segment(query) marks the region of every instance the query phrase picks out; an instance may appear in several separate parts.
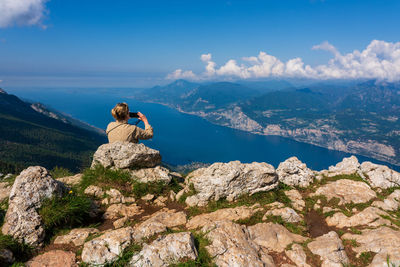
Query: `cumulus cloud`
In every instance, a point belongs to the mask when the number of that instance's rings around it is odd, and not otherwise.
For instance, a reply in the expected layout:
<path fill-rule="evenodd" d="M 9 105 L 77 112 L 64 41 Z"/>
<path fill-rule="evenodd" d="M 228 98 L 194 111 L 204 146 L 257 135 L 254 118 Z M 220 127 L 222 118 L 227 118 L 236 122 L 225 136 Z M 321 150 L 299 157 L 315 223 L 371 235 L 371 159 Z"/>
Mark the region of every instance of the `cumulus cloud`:
<path fill-rule="evenodd" d="M 45 4 L 48 0 L 0 0 L 0 28 L 11 26 L 15 24 L 18 25 L 33 25 L 40 24 L 46 11 Z"/>
<path fill-rule="evenodd" d="M 172 80 L 179 79 L 190 79 L 194 80 L 197 79 L 196 75 L 191 71 L 184 71 L 181 69 L 177 69 L 172 73 L 168 74 L 167 79 L 174 79 Z"/>
<path fill-rule="evenodd" d="M 325 64 L 313 66 L 304 63 L 302 59 L 297 57 L 284 62 L 277 58 L 265 52 L 261 52 L 256 56 L 243 57 L 241 63 L 233 59 L 229 60 L 219 68 L 212 58 L 212 54 L 204 54 L 199 58 L 206 64 L 204 73 L 195 74 L 191 71 L 184 71 L 179 69 L 167 76 L 168 79 L 187 78 L 202 80 L 217 78 L 240 78 L 244 79 L 251 78 L 280 77 L 291 77 L 321 79 L 356 79 L 360 78 L 375 79 L 391 81 L 396 81 L 400 80 L 400 42 L 394 43 L 377 40 L 373 40 L 363 51 L 354 50 L 353 52 L 345 54 L 340 53 L 331 43 L 324 42 L 311 48 L 314 50 L 322 50 L 330 52 L 333 57 Z"/>

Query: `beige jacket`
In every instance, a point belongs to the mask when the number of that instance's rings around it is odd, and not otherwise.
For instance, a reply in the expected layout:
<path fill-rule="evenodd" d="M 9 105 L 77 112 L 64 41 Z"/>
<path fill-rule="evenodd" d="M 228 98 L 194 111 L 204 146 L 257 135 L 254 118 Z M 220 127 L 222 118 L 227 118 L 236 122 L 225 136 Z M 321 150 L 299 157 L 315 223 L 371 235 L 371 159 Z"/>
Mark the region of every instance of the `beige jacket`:
<path fill-rule="evenodd" d="M 149 139 L 153 137 L 153 128 L 149 125 L 145 127 L 145 129 L 140 128 L 134 125 L 131 125 L 127 123 L 112 122 L 107 125 L 106 133 L 108 137 L 109 143 L 112 143 L 118 141 L 127 141 L 137 143 L 139 139 Z"/>

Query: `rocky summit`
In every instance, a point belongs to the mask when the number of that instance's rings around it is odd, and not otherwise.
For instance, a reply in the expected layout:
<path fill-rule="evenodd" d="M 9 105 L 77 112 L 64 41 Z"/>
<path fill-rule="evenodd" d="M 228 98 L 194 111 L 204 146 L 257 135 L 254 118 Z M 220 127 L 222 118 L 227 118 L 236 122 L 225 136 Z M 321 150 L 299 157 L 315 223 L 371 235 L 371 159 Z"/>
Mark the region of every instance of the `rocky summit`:
<path fill-rule="evenodd" d="M 400 198 L 399 173 L 385 166 L 367 162 L 359 163 L 356 157 L 349 157 L 326 170 L 318 171 L 312 170 L 295 157 L 290 158 L 280 164 L 277 169 L 267 163 L 243 163 L 236 161 L 225 163 L 215 163 L 207 167 L 198 168 L 187 174 L 176 173 L 161 165 L 159 152 L 138 144 L 116 143 L 101 146 L 95 154 L 92 167 L 72 176 L 54 177 L 45 168 L 37 166 L 29 167 L 13 178 L 4 181 L 1 185 L 1 194 L 3 202 L 1 214 L 5 214 L 0 237 L 0 265 L 24 264 L 28 266 L 260 266 L 322 266 L 326 267 L 357 266 L 400 266 Z"/>

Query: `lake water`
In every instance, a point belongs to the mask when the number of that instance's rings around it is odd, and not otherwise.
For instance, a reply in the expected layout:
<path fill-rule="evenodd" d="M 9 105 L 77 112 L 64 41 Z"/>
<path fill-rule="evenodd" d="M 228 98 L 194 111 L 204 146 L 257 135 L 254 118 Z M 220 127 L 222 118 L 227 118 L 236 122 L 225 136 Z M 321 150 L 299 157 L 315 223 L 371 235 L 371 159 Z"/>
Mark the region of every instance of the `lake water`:
<path fill-rule="evenodd" d="M 100 128 L 105 129 L 108 123 L 113 120 L 110 111 L 117 102 L 128 102 L 131 111 L 140 111 L 146 115 L 154 129 L 154 138 L 143 143 L 153 148 L 160 150 L 164 162 L 175 165 L 181 165 L 193 162 L 203 162 L 207 163 L 220 162 L 227 162 L 233 160 L 239 160 L 243 162 L 267 162 L 277 167 L 279 163 L 292 156 L 296 156 L 309 167 L 315 170 L 325 169 L 351 155 L 343 152 L 330 150 L 312 145 L 298 142 L 278 136 L 265 136 L 257 135 L 212 124 L 199 117 L 180 113 L 173 109 L 157 104 L 144 103 L 100 91 L 79 89 L 69 90 L 46 90 L 8 89 L 8 92 L 22 98 L 37 101 L 63 112 L 67 113 L 76 118 Z M 361 156 L 357 156 L 361 162 L 366 160 L 387 165 L 399 171 L 399 167 Z M 143 127 L 143 122 L 138 125 Z"/>

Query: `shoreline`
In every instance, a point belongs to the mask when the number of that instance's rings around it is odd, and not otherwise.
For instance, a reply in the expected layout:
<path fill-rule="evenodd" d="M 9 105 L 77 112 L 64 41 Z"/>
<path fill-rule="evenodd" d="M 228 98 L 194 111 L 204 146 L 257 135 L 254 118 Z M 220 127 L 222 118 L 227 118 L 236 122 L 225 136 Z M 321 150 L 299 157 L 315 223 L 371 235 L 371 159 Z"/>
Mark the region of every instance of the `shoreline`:
<path fill-rule="evenodd" d="M 242 129 L 216 123 L 209 120 L 203 115 L 201 113 L 193 112 L 189 112 L 185 111 L 178 107 L 174 106 L 170 104 L 153 101 L 148 101 L 136 99 L 135 97 L 127 97 L 143 103 L 157 104 L 171 108 L 181 113 L 194 116 L 199 117 L 203 119 L 212 124 L 237 130 L 252 134 L 263 136 L 277 136 L 288 139 L 293 140 L 298 142 L 312 145 L 334 151 L 342 152 L 350 154 L 358 155 L 366 157 L 398 167 L 400 167 L 400 163 L 395 162 L 390 160 L 378 157 L 369 154 L 352 151 L 336 149 L 316 143 L 295 138 L 288 136 L 276 134 L 266 134 L 261 132 L 249 131 Z"/>

